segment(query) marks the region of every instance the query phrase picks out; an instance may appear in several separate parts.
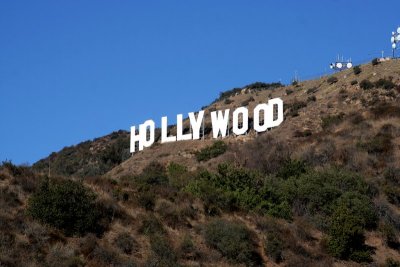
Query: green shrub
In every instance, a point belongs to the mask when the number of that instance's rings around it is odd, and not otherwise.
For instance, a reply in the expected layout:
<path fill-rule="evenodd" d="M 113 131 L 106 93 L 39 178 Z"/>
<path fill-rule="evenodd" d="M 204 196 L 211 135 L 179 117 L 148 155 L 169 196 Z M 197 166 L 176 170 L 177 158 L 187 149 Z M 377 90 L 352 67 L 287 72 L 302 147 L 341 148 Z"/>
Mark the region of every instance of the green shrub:
<path fill-rule="evenodd" d="M 267 209 L 266 214 L 277 218 L 281 218 L 286 220 L 291 221 L 293 216 L 291 207 L 287 201 L 281 201 L 283 202 L 277 203 L 271 202 Z"/>
<path fill-rule="evenodd" d="M 294 91 L 290 89 L 286 89 L 286 94 L 289 95 L 293 93 Z"/>
<path fill-rule="evenodd" d="M 117 138 L 116 141 L 105 147 L 105 149 L 101 151 L 100 157 L 104 163 L 105 164 L 109 166 L 114 166 L 118 165 L 124 161 L 129 158 L 130 154 L 129 152 L 130 140 L 127 138 Z"/>
<path fill-rule="evenodd" d="M 389 202 L 395 205 L 399 205 L 400 203 L 400 187 L 391 185 L 386 185 L 385 187 L 384 185 L 383 191 L 385 194 Z"/>
<path fill-rule="evenodd" d="M 395 228 L 394 227 L 394 226 L 388 223 L 381 223 L 378 229 L 382 236 L 383 240 L 387 246 L 393 248 L 397 248 L 399 245 L 399 243 Z"/>
<path fill-rule="evenodd" d="M 153 215 L 148 215 L 150 216 L 147 216 L 142 219 L 142 223 L 139 229 L 139 233 L 150 236 L 153 235 L 163 235 L 165 232 L 165 230 L 163 226 L 159 220 Z"/>
<path fill-rule="evenodd" d="M 390 258 L 386 259 L 386 261 L 384 267 L 400 267 L 400 261 L 395 260 L 391 258 Z"/>
<path fill-rule="evenodd" d="M 210 215 L 217 215 L 219 209 L 229 211 L 241 210 L 246 211 L 252 210 L 260 214 L 268 214 L 273 216 L 290 220 L 292 216 L 291 208 L 288 202 L 278 196 L 278 192 L 271 184 L 269 179 L 264 179 L 258 172 L 242 168 L 238 168 L 228 164 L 219 164 L 217 173 L 201 172 L 196 178 L 191 180 L 185 188 L 186 191 L 203 200 L 206 212 Z"/>
<path fill-rule="evenodd" d="M 169 184 L 177 188 L 181 188 L 187 185 L 189 179 L 188 175 L 189 175 L 187 168 L 187 167 L 174 162 L 172 162 L 168 165 L 167 169 L 167 173 L 169 178 Z"/>
<path fill-rule="evenodd" d="M 373 260 L 371 255 L 371 251 L 367 249 L 363 250 L 359 250 L 352 252 L 352 253 L 349 258 L 351 260 L 360 263 L 365 263 L 372 262 Z"/>
<path fill-rule="evenodd" d="M 251 84 L 250 84 L 240 88 L 234 88 L 230 90 L 223 92 L 220 93 L 219 98 L 218 98 L 212 102 L 214 103 L 226 99 L 237 94 L 240 94 L 243 89 L 250 89 L 254 91 L 259 91 L 273 89 L 278 88 L 283 86 L 280 82 L 270 83 L 256 82 Z M 201 108 L 204 109 L 205 107 Z"/>
<path fill-rule="evenodd" d="M 333 256 L 343 259 L 349 259 L 358 262 L 368 262 L 372 261 L 370 249 L 365 246 L 364 229 L 375 229 L 378 218 L 371 200 L 366 196 L 356 192 L 345 192 L 338 200 L 334 211 L 331 217 L 331 222 L 329 228 L 330 239 L 329 240 L 329 249 Z"/>
<path fill-rule="evenodd" d="M 382 78 L 378 80 L 374 83 L 375 87 L 380 88 L 382 88 L 388 90 L 395 88 L 396 84 L 391 80 L 387 80 L 387 79 Z"/>
<path fill-rule="evenodd" d="M 171 202 L 165 200 L 161 200 L 157 209 L 157 211 L 160 216 L 161 219 L 164 223 L 173 228 L 177 228 L 178 225 L 183 225 L 186 221 L 183 214 L 179 210 L 176 205 Z"/>
<path fill-rule="evenodd" d="M 195 252 L 196 249 L 192 239 L 190 236 L 191 235 L 185 235 L 179 246 L 179 250 L 181 254 L 182 254 L 186 257 L 187 257 Z"/>
<path fill-rule="evenodd" d="M 367 151 L 368 153 L 383 154 L 383 153 L 387 154 L 392 151 L 393 148 L 392 143 L 392 136 L 388 134 L 379 133 L 373 137 L 369 140 L 365 142 L 359 142 L 357 145 L 361 148 Z"/>
<path fill-rule="evenodd" d="M 97 240 L 96 235 L 92 234 L 87 234 L 86 236 L 80 239 L 79 245 L 79 249 L 80 253 L 87 257 L 90 253 L 91 254 L 98 244 L 97 245 Z"/>
<path fill-rule="evenodd" d="M 243 225 L 238 223 L 227 221 L 222 219 L 218 219 L 213 221 L 205 226 L 204 237 L 206 241 L 207 245 L 219 251 L 224 256 L 234 263 L 243 263 L 247 266 L 257 266 L 261 265 L 261 259 L 256 251 L 249 230 Z"/>
<path fill-rule="evenodd" d="M 223 199 L 223 208 L 230 210 L 242 209 L 244 210 L 259 209 L 258 207 L 264 203 L 264 195 L 262 191 L 258 190 L 260 187 L 261 178 L 258 173 L 244 168 L 237 168 L 229 164 L 220 164 L 218 167 L 218 174 L 211 176 L 209 181 L 220 193 L 219 197 Z"/>
<path fill-rule="evenodd" d="M 129 158 L 130 154 L 129 149 L 129 133 L 121 130 L 120 131 L 111 133 L 110 135 L 95 139 L 91 141 L 86 141 L 74 146 L 66 147 L 57 153 L 53 153 L 48 157 L 33 164 L 33 169 L 38 171 L 47 173 L 50 161 L 51 173 L 53 175 L 55 174 L 69 176 L 77 176 L 81 177 L 101 175 L 110 170 L 125 160 Z M 91 150 L 92 147 L 98 147 L 101 142 L 103 149 L 97 149 Z"/>
<path fill-rule="evenodd" d="M 253 82 L 255 83 L 252 83 L 243 87 L 244 88 L 246 88 L 259 91 L 259 89 L 272 89 L 284 86 L 279 82 L 271 83 L 257 82 Z"/>
<path fill-rule="evenodd" d="M 358 82 L 357 80 L 352 80 L 351 83 L 351 85 L 355 85 L 359 83 Z"/>
<path fill-rule="evenodd" d="M 129 233 L 126 232 L 118 234 L 114 241 L 114 242 L 119 249 L 124 253 L 126 254 L 130 254 L 137 249 L 138 244 L 137 243 Z"/>
<path fill-rule="evenodd" d="M 206 207 L 210 207 L 212 212 L 215 213 L 214 208 L 231 211 L 239 209 L 255 209 L 262 201 L 262 196 L 257 193 L 257 184 L 260 180 L 257 173 L 243 168 L 236 168 L 228 164 L 220 164 L 218 167 L 218 172 L 214 174 L 207 172 L 201 172 L 198 177 L 190 182 L 186 189 L 188 191 L 194 195 L 203 199 Z"/>
<path fill-rule="evenodd" d="M 375 66 L 379 64 L 380 64 L 380 62 L 378 58 L 374 58 L 371 62 L 372 65 Z"/>
<path fill-rule="evenodd" d="M 344 113 L 339 113 L 341 114 L 334 115 L 330 115 L 323 117 L 322 118 L 322 122 L 321 127 L 325 130 L 329 128 L 334 125 L 336 125 L 342 122 L 344 117 Z"/>
<path fill-rule="evenodd" d="M 242 102 L 241 105 L 244 106 L 248 106 L 250 102 L 253 102 L 255 100 L 252 96 Z"/>
<path fill-rule="evenodd" d="M 360 66 L 356 66 L 353 68 L 353 72 L 355 75 L 359 75 L 362 71 L 361 67 Z"/>
<path fill-rule="evenodd" d="M 235 101 L 230 100 L 232 99 L 227 98 L 224 100 L 224 104 L 228 105 L 234 102 Z"/>
<path fill-rule="evenodd" d="M 308 89 L 307 89 L 306 93 L 309 94 L 310 94 L 314 93 L 318 91 L 318 88 L 317 87 L 313 87 Z"/>
<path fill-rule="evenodd" d="M 354 215 L 359 217 L 362 224 L 361 224 L 363 228 L 372 229 L 376 227 L 377 225 L 378 218 L 372 202 L 368 196 L 359 193 L 357 192 L 351 191 L 349 192 L 344 192 L 341 196 L 337 201 L 337 206 L 342 206 L 347 208 L 353 212 L 353 216 Z"/>
<path fill-rule="evenodd" d="M 334 76 L 332 76 L 328 78 L 327 81 L 330 85 L 334 84 L 334 83 L 338 82 L 338 78 Z"/>
<path fill-rule="evenodd" d="M 208 178 L 200 177 L 195 180 L 191 181 L 184 190 L 203 200 L 205 212 L 206 214 L 211 216 L 219 214 L 219 209 L 224 209 L 228 210 L 229 208 L 227 204 L 226 196 L 224 194 L 222 190 L 217 188 L 209 182 Z"/>
<path fill-rule="evenodd" d="M 354 113 L 350 115 L 350 119 L 349 117 L 351 123 L 355 125 L 358 125 L 365 120 L 365 119 L 362 114 L 356 113 Z"/>
<path fill-rule="evenodd" d="M 375 106 L 370 109 L 371 113 L 373 114 L 376 119 L 388 117 L 400 117 L 400 107 L 396 105 L 390 104 L 392 103 L 382 102 Z"/>
<path fill-rule="evenodd" d="M 92 252 L 90 256 L 91 258 L 96 259 L 97 264 L 98 262 L 103 263 L 98 265 L 102 266 L 120 266 L 122 263 L 121 259 L 116 251 L 110 249 L 110 247 L 97 245 Z M 56 266 L 58 265 L 54 265 L 52 266 Z"/>
<path fill-rule="evenodd" d="M 307 99 L 308 102 L 312 102 L 310 101 L 315 102 L 316 100 L 316 96 L 312 95 L 314 96 L 309 96 Z"/>
<path fill-rule="evenodd" d="M 384 178 L 386 182 L 395 184 L 396 185 L 400 185 L 400 168 L 396 168 L 390 167 L 384 173 Z"/>
<path fill-rule="evenodd" d="M 17 192 L 11 188 L 9 187 L 4 187 L 0 188 L 0 193 L 1 199 L 0 197 L 1 204 L 4 208 L 6 207 L 12 209 L 10 208 L 15 208 L 21 206 L 22 204 L 21 200 L 20 200 Z"/>
<path fill-rule="evenodd" d="M 179 266 L 177 262 L 177 256 L 175 252 L 165 237 L 158 235 L 154 235 L 150 237 L 150 244 L 152 252 L 152 253 L 149 259 L 148 258 L 147 266 L 166 266 L 170 267 Z"/>
<path fill-rule="evenodd" d="M 396 205 L 400 205 L 400 169 L 396 168 L 388 168 L 385 172 L 384 174 L 385 184 L 383 187 L 383 191 L 387 197 L 388 201 L 393 204 Z"/>
<path fill-rule="evenodd" d="M 78 234 L 83 234 L 87 232 L 91 232 L 96 231 L 97 222 L 99 214 L 95 204 L 95 196 L 90 190 L 84 187 L 81 183 L 70 180 L 55 181 L 46 179 L 41 185 L 38 191 L 29 199 L 28 208 L 28 213 L 34 218 L 42 222 L 63 230 L 65 231 L 67 235 Z"/>
<path fill-rule="evenodd" d="M 360 88 L 365 89 L 363 90 L 368 90 L 374 88 L 374 84 L 368 80 L 365 79 L 361 81 L 360 84 Z"/>
<path fill-rule="evenodd" d="M 141 184 L 154 186 L 155 185 L 163 185 L 168 184 L 168 178 L 166 170 L 164 166 L 157 162 L 153 161 L 153 162 L 149 163 L 143 170 L 141 174 L 137 177 L 137 179 Z"/>
<path fill-rule="evenodd" d="M 283 243 L 277 233 L 271 232 L 272 233 L 267 233 L 267 237 L 265 241 L 264 246 L 265 254 L 269 256 L 274 262 L 278 263 L 282 261 L 283 259 L 283 254 L 282 256 L 283 248 Z"/>
<path fill-rule="evenodd" d="M 330 216 L 335 208 L 340 197 L 347 192 L 357 192 L 363 195 L 369 196 L 372 194 L 368 185 L 362 179 L 359 175 L 343 170 L 332 168 L 319 171 L 309 171 L 303 174 L 298 177 L 292 176 L 288 179 L 281 182 L 273 184 L 277 191 L 279 198 L 287 200 L 289 204 L 296 205 L 296 213 L 300 215 L 306 213 L 313 216 L 318 215 L 328 220 L 327 216 Z"/>
<path fill-rule="evenodd" d="M 0 231 L 0 248 L 2 251 L 6 251 L 8 249 L 13 248 L 16 242 L 15 234 L 13 233 Z"/>
<path fill-rule="evenodd" d="M 294 102 L 288 105 L 289 110 L 288 115 L 294 117 L 298 116 L 299 114 L 298 115 L 299 110 L 307 106 L 307 103 L 303 101 L 294 101 Z"/>
<path fill-rule="evenodd" d="M 331 254 L 336 257 L 342 259 L 352 259 L 358 261 L 370 261 L 370 256 L 364 248 L 364 243 L 365 239 L 364 234 L 364 230 L 362 226 L 363 222 L 362 218 L 353 214 L 353 211 L 342 205 L 337 207 L 331 218 L 331 223 L 329 229 L 330 239 L 329 237 L 328 247 Z"/>
<path fill-rule="evenodd" d="M 293 177 L 298 177 L 302 174 L 306 172 L 306 166 L 305 162 L 300 160 L 296 160 L 288 159 L 279 170 L 276 175 L 284 179 L 288 179 L 290 177 L 295 176 Z"/>
<path fill-rule="evenodd" d="M 50 247 L 49 251 L 46 256 L 46 264 L 43 266 L 48 266 L 71 267 L 81 267 L 85 266 L 85 265 L 81 258 L 76 253 L 72 247 L 68 245 L 64 245 L 60 243 L 57 243 Z"/>
<path fill-rule="evenodd" d="M 203 161 L 207 161 L 220 155 L 225 153 L 227 149 L 227 146 L 225 142 L 221 141 L 216 141 L 210 146 L 204 148 L 196 153 L 196 158 L 199 162 Z"/>
<path fill-rule="evenodd" d="M 34 174 L 31 168 L 27 166 L 20 165 L 18 166 L 12 163 L 12 161 L 5 160 L 7 161 L 2 161 L 0 168 L 3 168 L 8 169 L 12 176 L 20 178 L 23 177 L 28 177 L 32 178 L 34 175 Z"/>
<path fill-rule="evenodd" d="M 242 88 L 234 88 L 232 89 L 224 92 L 220 92 L 220 94 L 219 98 L 218 98 L 212 103 L 219 102 L 217 101 L 223 100 L 232 96 L 236 96 L 235 95 L 241 92 Z"/>
<path fill-rule="evenodd" d="M 140 206 L 149 211 L 154 209 L 155 203 L 155 199 L 156 197 L 153 191 L 142 191 L 138 196 L 138 202 Z"/>
<path fill-rule="evenodd" d="M 307 137 L 312 135 L 312 131 L 308 129 L 307 129 L 303 131 L 297 130 L 294 132 L 294 137 Z"/>
<path fill-rule="evenodd" d="M 257 181 L 258 177 L 256 172 L 243 168 L 237 168 L 229 164 L 226 163 L 218 165 L 218 175 L 212 178 L 212 183 L 228 191 L 244 190 L 249 187 L 256 186 Z"/>

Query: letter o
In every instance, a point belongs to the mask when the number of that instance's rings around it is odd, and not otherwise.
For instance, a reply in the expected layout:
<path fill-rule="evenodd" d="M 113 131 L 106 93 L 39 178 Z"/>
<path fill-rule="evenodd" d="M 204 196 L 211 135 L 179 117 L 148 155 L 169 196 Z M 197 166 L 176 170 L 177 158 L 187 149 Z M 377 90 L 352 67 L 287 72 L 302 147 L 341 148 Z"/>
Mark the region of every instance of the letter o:
<path fill-rule="evenodd" d="M 233 133 L 237 135 L 241 135 L 246 133 L 248 129 L 248 109 L 244 107 L 239 107 L 241 108 L 237 108 L 233 113 Z M 239 114 L 242 114 L 243 121 L 242 126 L 243 127 L 239 128 Z"/>

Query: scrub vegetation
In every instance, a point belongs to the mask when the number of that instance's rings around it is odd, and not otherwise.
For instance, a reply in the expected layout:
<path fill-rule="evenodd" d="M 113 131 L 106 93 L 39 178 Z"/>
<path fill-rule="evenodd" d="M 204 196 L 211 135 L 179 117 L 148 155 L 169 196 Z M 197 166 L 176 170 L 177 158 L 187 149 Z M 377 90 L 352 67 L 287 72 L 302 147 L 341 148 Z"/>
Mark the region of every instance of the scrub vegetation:
<path fill-rule="evenodd" d="M 9 161 L 1 162 L 0 169 L 0 266 L 264 266 L 269 263 L 278 266 L 399 266 L 400 258 L 400 155 L 397 150 L 400 143 L 399 80 L 397 60 L 365 65 L 335 74 L 337 80 L 329 84 L 328 77 L 286 86 L 257 83 L 221 95 L 221 99 L 206 108 L 206 113 L 215 108 L 219 109 L 251 99 L 249 106 L 258 104 L 268 98 L 281 97 L 285 104 L 285 120 L 279 127 L 263 133 L 250 132 L 240 137 L 231 136 L 213 143 L 210 130 L 206 130 L 204 140 L 183 141 L 172 144 L 157 144 L 134 155 L 129 156 L 129 133 L 122 131 L 66 148 L 30 166 L 18 166 Z M 210 129 L 209 121 L 205 121 L 206 128 Z M 168 128 L 174 134 L 175 126 Z"/>

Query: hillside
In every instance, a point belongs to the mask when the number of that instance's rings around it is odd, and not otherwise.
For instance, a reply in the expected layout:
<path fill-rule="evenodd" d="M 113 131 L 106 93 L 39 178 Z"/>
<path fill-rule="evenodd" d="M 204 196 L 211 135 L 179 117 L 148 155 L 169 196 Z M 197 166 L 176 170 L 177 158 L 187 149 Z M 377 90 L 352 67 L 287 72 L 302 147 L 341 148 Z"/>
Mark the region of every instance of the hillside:
<path fill-rule="evenodd" d="M 204 108 L 207 112 L 246 105 L 250 112 L 254 106 L 271 98 L 283 98 L 285 119 L 279 127 L 260 135 L 251 131 L 245 136 L 231 136 L 217 141 L 211 139 L 208 129 L 203 140 L 154 145 L 130 156 L 126 153 L 129 146 L 129 133 L 122 131 L 64 149 L 34 164 L 32 168 L 5 162 L 0 166 L 0 259 L 0 266 L 383 266 L 400 266 L 400 60 L 367 63 L 330 76 L 286 86 L 258 83 L 224 93 L 215 102 Z M 173 126 L 169 128 L 172 135 L 177 129 Z M 51 176 L 47 178 L 49 163 Z"/>
<path fill-rule="evenodd" d="M 307 150 L 318 150 L 323 149 L 330 143 L 338 149 L 349 149 L 362 139 L 367 139 L 376 134 L 380 127 L 385 124 L 390 123 L 397 128 L 399 115 L 398 102 L 398 93 L 395 88 L 391 90 L 380 89 L 364 90 L 360 88 L 360 83 L 364 80 L 374 82 L 380 79 L 389 79 L 398 86 L 400 79 L 399 61 L 388 61 L 374 66 L 370 64 L 363 65 L 361 73 L 357 75 L 353 74 L 353 69 L 336 73 L 332 77 L 338 78 L 338 82 L 328 82 L 329 77 L 302 82 L 296 85 L 292 85 L 269 90 L 255 91 L 243 89 L 240 93 L 212 104 L 206 108 L 206 119 L 210 111 L 236 107 L 248 104 L 249 112 L 259 103 L 264 103 L 270 98 L 279 97 L 283 99 L 285 107 L 285 122 L 267 135 L 277 142 L 283 143 L 299 156 Z M 166 164 L 172 161 L 181 162 L 190 169 L 197 168 L 200 164 L 196 161 L 195 152 L 213 142 L 209 135 L 202 141 L 187 141 L 177 144 L 164 144 L 160 146 L 155 146 L 137 153 L 119 166 L 113 169 L 109 174 L 113 177 L 140 172 L 142 168 L 155 158 L 159 161 Z M 246 161 L 246 157 L 254 155 L 240 155 L 242 148 L 251 146 L 250 141 L 257 142 L 256 134 L 251 132 L 246 136 L 235 137 L 231 136 L 223 140 L 235 146 L 235 152 L 233 148 L 224 156 L 231 160 L 239 160 L 241 165 Z M 218 158 L 207 162 L 207 166 L 219 163 L 222 159 Z M 394 148 L 393 162 L 399 162 L 398 152 Z M 395 137 L 392 141 L 397 145 L 399 140 Z M 376 171 L 376 167 L 372 167 L 369 173 Z M 206 125 L 210 125 L 210 121 L 206 121 Z M 363 165 L 361 170 L 366 170 Z M 188 126 L 188 120 L 184 125 Z"/>
<path fill-rule="evenodd" d="M 36 162 L 33 167 L 37 172 L 48 173 L 50 168 L 50 172 L 54 175 L 75 176 L 89 176 L 102 175 L 121 163 L 130 156 L 129 149 L 129 132 L 120 130 L 103 137 L 90 140 L 80 143 L 77 145 L 63 148 L 61 151 L 53 153 L 47 157 Z"/>

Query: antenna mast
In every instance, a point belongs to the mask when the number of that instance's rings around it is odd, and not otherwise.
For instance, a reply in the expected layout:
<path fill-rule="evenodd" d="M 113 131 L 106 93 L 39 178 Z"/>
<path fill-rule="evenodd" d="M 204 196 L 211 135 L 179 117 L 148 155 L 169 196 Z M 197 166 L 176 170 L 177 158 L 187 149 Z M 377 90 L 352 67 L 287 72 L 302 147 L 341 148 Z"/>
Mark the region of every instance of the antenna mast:
<path fill-rule="evenodd" d="M 340 57 L 338 54 L 336 62 L 331 63 L 330 65 L 330 69 L 341 71 L 341 70 L 348 69 L 352 68 L 353 66 L 351 58 L 346 61 L 345 62 L 344 57 L 343 55 L 340 60 Z"/>
<path fill-rule="evenodd" d="M 392 57 L 395 58 L 395 51 L 397 48 L 397 44 L 400 43 L 400 27 L 398 27 L 397 30 L 397 32 L 392 32 L 391 42 L 392 44 Z"/>

